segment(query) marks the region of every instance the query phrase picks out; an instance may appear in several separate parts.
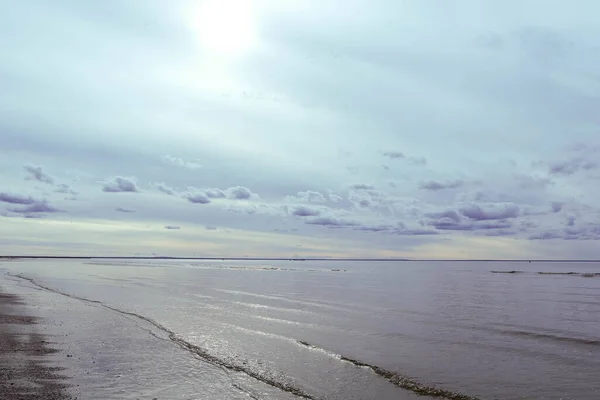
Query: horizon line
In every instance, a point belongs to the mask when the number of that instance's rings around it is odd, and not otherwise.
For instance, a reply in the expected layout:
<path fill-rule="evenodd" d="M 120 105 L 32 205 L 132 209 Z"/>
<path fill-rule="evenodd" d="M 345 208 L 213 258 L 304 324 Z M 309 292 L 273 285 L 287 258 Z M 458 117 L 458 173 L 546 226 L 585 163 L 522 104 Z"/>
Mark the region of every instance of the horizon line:
<path fill-rule="evenodd" d="M 430 259 L 408 258 L 343 258 L 303 257 L 191 257 L 169 256 L 62 256 L 40 255 L 0 255 L 0 260 L 5 259 L 128 259 L 151 260 L 207 260 L 254 261 L 366 261 L 389 262 L 397 261 L 411 262 L 435 261 L 444 262 L 452 261 L 469 262 L 492 262 L 496 261 L 509 262 L 600 262 L 600 259 Z"/>

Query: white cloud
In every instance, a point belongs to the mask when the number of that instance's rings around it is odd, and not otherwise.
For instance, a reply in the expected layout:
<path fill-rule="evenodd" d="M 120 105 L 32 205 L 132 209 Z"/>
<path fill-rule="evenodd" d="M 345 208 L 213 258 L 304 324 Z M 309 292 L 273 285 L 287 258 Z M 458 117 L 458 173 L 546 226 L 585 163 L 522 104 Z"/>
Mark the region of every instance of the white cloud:
<path fill-rule="evenodd" d="M 165 155 L 160 158 L 166 163 L 182 168 L 193 170 L 197 170 L 203 167 L 202 165 L 195 161 L 187 161 L 181 158 L 168 155 Z"/>

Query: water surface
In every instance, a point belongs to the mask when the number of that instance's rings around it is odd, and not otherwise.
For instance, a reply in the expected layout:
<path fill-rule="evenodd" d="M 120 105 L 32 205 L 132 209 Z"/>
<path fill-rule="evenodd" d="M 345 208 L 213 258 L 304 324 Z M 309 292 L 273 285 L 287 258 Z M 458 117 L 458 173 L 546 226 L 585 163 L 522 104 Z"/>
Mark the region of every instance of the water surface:
<path fill-rule="evenodd" d="M 598 263 L 427 262 L 251 261 L 142 261 L 104 260 L 86 261 L 46 260 L 11 262 L 0 265 L 1 270 L 35 279 L 36 283 L 67 294 L 101 302 L 113 308 L 148 318 L 220 362 L 268 379 L 315 398 L 332 399 L 382 399 L 413 398 L 412 394 L 392 384 L 369 368 L 344 361 L 349 358 L 434 387 L 483 399 L 600 399 L 600 277 L 587 278 L 576 275 L 540 275 L 535 272 L 600 272 Z M 523 270 L 518 274 L 494 274 L 492 270 Z"/>

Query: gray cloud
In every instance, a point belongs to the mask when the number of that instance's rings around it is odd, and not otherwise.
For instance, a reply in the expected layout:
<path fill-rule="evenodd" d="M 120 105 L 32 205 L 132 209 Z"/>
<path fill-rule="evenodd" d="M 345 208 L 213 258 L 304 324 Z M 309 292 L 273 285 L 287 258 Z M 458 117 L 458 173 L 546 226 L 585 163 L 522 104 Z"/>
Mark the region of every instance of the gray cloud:
<path fill-rule="evenodd" d="M 14 204 L 19 204 L 26 205 L 33 204 L 37 201 L 30 196 L 24 196 L 13 194 L 2 192 L 0 192 L 0 202 L 2 202 Z"/>
<path fill-rule="evenodd" d="M 104 182 L 103 191 L 106 192 L 112 193 L 125 192 L 139 192 L 139 191 L 135 177 L 128 177 L 117 176 L 108 179 Z"/>
<path fill-rule="evenodd" d="M 317 216 L 321 214 L 321 211 L 317 209 L 301 205 L 298 206 L 290 207 L 288 212 L 292 215 L 297 216 L 304 217 L 313 216 Z"/>
<path fill-rule="evenodd" d="M 205 226 L 205 229 L 208 230 L 217 230 L 217 227 L 213 226 L 207 226 L 209 225 Z"/>
<path fill-rule="evenodd" d="M 576 217 L 572 215 L 567 216 L 565 224 L 565 225 L 570 227 L 574 226 L 576 221 Z"/>
<path fill-rule="evenodd" d="M 369 184 L 361 183 L 353 183 L 355 184 L 351 184 L 348 186 L 352 189 L 359 190 L 370 190 L 374 189 L 374 186 Z"/>
<path fill-rule="evenodd" d="M 76 191 L 68 185 L 63 183 L 59 184 L 57 184 L 56 187 L 55 192 L 57 193 L 61 193 L 75 195 L 79 193 Z"/>
<path fill-rule="evenodd" d="M 203 190 L 201 190 L 191 187 L 190 186 L 186 192 L 182 193 L 182 197 L 189 201 L 188 202 L 196 204 L 207 204 L 211 203 L 211 201 Z"/>
<path fill-rule="evenodd" d="M 259 197 L 249 189 L 245 187 L 239 186 L 235 186 L 237 187 L 232 187 L 225 190 L 228 196 L 228 198 L 242 200 L 249 199 L 255 197 Z"/>
<path fill-rule="evenodd" d="M 324 217 L 319 217 L 309 218 L 305 219 L 305 223 L 312 225 L 319 225 L 329 227 L 351 227 L 359 225 L 357 222 L 338 218 L 332 217 L 328 217 L 322 216 Z"/>
<path fill-rule="evenodd" d="M 181 168 L 184 168 L 192 170 L 196 170 L 202 168 L 202 165 L 197 162 L 193 161 L 187 161 L 181 158 L 168 155 L 165 155 L 161 157 L 162 160 L 167 163 Z"/>
<path fill-rule="evenodd" d="M 49 184 L 53 184 L 54 178 L 48 174 L 44 172 L 42 166 L 38 165 L 27 164 L 23 168 L 30 174 L 25 178 L 28 180 L 34 180 L 45 183 Z"/>
<path fill-rule="evenodd" d="M 180 226 L 168 225 L 167 225 L 163 228 L 170 230 L 178 230 L 182 228 Z"/>
<path fill-rule="evenodd" d="M 423 190 L 427 190 L 436 191 L 447 189 L 454 189 L 462 187 L 465 183 L 461 180 L 450 181 L 442 183 L 443 182 L 433 181 L 425 181 L 420 183 L 419 188 Z"/>
<path fill-rule="evenodd" d="M 536 233 L 528 237 L 529 240 L 548 240 L 552 239 L 575 240 L 600 240 L 600 223 L 588 223 L 588 224 L 575 228 L 576 227 L 569 226 L 561 230 L 557 229 L 552 229 Z"/>
<path fill-rule="evenodd" d="M 419 236 L 436 235 L 440 233 L 436 231 L 431 229 L 398 229 L 396 230 L 391 232 L 391 234 L 397 235 L 408 236 Z"/>
<path fill-rule="evenodd" d="M 228 197 L 226 193 L 223 191 L 217 188 L 210 188 L 206 189 L 203 189 L 206 196 L 209 198 L 213 199 L 226 198 Z"/>
<path fill-rule="evenodd" d="M 429 221 L 427 224 L 437 229 L 442 230 L 468 231 L 483 230 L 504 229 L 513 227 L 511 223 L 507 221 L 499 221 L 489 222 L 485 221 L 465 222 L 458 222 L 450 218 L 443 218 L 433 221 Z"/>
<path fill-rule="evenodd" d="M 425 216 L 434 219 L 447 219 L 456 223 L 460 222 L 460 217 L 458 213 L 456 211 L 452 210 L 446 210 L 448 211 L 430 213 L 426 213 Z"/>
<path fill-rule="evenodd" d="M 159 183 L 157 182 L 152 184 L 152 186 L 153 186 L 160 191 L 168 195 L 175 195 L 176 193 L 176 191 L 172 188 L 164 183 Z"/>
<path fill-rule="evenodd" d="M 206 204 L 210 203 L 212 199 L 221 199 L 244 200 L 258 198 L 259 196 L 246 187 L 236 186 L 223 190 L 216 188 L 208 188 L 200 189 L 189 186 L 187 191 L 181 194 L 182 197 L 193 203 Z"/>
<path fill-rule="evenodd" d="M 401 152 L 397 151 L 387 151 L 389 152 L 384 152 L 383 155 L 392 159 L 402 159 L 407 157 Z"/>
<path fill-rule="evenodd" d="M 354 230 L 372 232 L 378 232 L 391 231 L 399 228 L 397 227 L 392 225 L 386 224 L 380 224 L 378 225 L 366 225 L 360 226 L 353 228 Z"/>
<path fill-rule="evenodd" d="M 561 211 L 563 209 L 564 203 L 562 202 L 552 202 L 551 204 L 551 208 L 553 213 L 557 213 Z"/>
<path fill-rule="evenodd" d="M 136 211 L 137 210 L 121 207 L 117 207 L 115 210 L 119 212 L 128 213 L 135 213 Z"/>
<path fill-rule="evenodd" d="M 486 236 L 494 237 L 499 236 L 513 236 L 517 234 L 519 232 L 512 230 L 503 229 L 499 229 L 497 230 L 493 230 L 483 231 L 483 235 Z"/>
<path fill-rule="evenodd" d="M 523 231 L 527 231 L 527 230 L 539 227 L 539 224 L 533 221 L 527 220 L 523 220 L 519 221 L 520 230 Z"/>
<path fill-rule="evenodd" d="M 515 218 L 519 216 L 520 210 L 518 206 L 514 204 L 505 204 L 497 205 L 485 209 L 478 205 L 473 204 L 469 206 L 464 207 L 459 210 L 461 214 L 473 220 L 498 220 L 510 218 Z"/>
<path fill-rule="evenodd" d="M 546 231 L 548 232 L 543 232 L 534 234 L 529 236 L 528 239 L 531 240 L 540 240 L 559 239 L 564 237 L 560 233 L 556 232 Z"/>
<path fill-rule="evenodd" d="M 50 205 L 45 199 L 41 201 L 37 201 L 32 204 L 25 206 L 27 207 L 9 209 L 9 211 L 17 213 L 25 214 L 34 213 L 53 213 L 62 212 L 62 210 L 56 208 Z"/>
<path fill-rule="evenodd" d="M 568 160 L 555 162 L 551 162 L 548 167 L 549 174 L 554 175 L 570 176 L 581 170 L 591 170 L 597 168 L 597 163 L 592 160 L 586 160 L 582 158 L 579 157 Z"/>

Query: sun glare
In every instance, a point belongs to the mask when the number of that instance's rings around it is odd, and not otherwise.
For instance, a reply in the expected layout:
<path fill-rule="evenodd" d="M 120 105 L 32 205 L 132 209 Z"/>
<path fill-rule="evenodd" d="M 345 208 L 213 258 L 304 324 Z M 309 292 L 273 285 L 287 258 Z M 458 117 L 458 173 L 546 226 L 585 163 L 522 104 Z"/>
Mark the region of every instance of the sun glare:
<path fill-rule="evenodd" d="M 252 0 L 203 0 L 190 11 L 188 18 L 191 28 L 200 43 L 201 47 L 207 50 L 225 55 L 238 55 L 250 49 L 256 40 L 256 16 Z"/>

